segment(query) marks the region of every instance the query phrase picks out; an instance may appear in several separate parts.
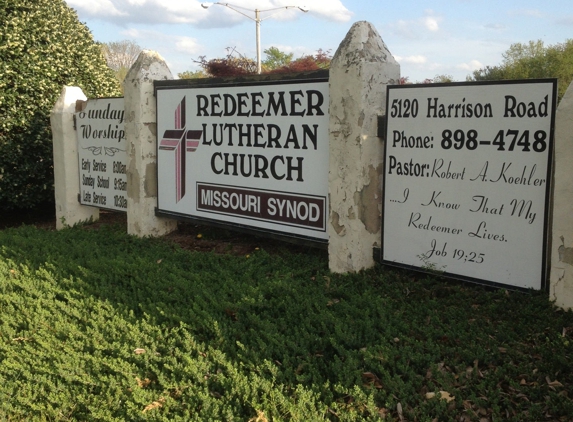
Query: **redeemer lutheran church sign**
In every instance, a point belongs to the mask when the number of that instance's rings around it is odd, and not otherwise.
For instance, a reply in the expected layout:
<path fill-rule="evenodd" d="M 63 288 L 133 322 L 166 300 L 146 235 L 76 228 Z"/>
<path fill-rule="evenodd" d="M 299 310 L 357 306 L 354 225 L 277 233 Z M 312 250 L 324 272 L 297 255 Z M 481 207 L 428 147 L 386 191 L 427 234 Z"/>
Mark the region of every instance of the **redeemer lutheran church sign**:
<path fill-rule="evenodd" d="M 329 163 L 328 136 L 328 109 L 329 95 L 327 79 L 301 79 L 294 81 L 276 81 L 254 85 L 191 85 L 185 81 L 168 81 L 156 83 L 158 143 L 158 214 L 208 220 L 327 243 L 328 239 L 326 227 L 328 204 L 328 167 Z"/>

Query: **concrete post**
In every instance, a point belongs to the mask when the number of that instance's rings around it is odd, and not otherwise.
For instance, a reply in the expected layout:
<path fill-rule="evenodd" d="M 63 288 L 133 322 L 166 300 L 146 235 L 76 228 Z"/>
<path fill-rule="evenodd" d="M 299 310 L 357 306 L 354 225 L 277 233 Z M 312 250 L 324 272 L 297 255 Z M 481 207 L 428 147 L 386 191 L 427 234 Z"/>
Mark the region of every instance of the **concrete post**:
<path fill-rule="evenodd" d="M 68 226 L 72 226 L 80 222 L 99 219 L 99 209 L 97 208 L 80 205 L 78 198 L 80 191 L 77 140 L 76 132 L 74 128 L 73 116 L 76 111 L 76 102 L 80 100 L 85 101 L 87 98 L 79 87 L 64 86 L 62 92 L 53 109 L 50 116 L 53 140 L 53 153 L 56 213 L 56 228 L 59 230 Z"/>
<path fill-rule="evenodd" d="M 328 225 L 329 237 L 329 266 L 332 272 L 347 272 L 356 271 L 373 266 L 373 246 L 381 246 L 381 186 L 383 174 L 383 142 L 377 135 L 377 117 L 385 114 L 386 84 L 398 84 L 400 76 L 399 65 L 389 51 L 375 28 L 367 22 L 357 22 L 352 27 L 334 55 L 330 69 L 330 163 L 329 180 L 330 220 Z"/>
<path fill-rule="evenodd" d="M 157 204 L 157 168 L 156 159 L 157 147 L 156 130 L 157 126 L 156 117 L 156 101 L 154 95 L 153 81 L 173 79 L 171 73 L 162 57 L 156 52 L 144 50 L 129 71 L 124 82 L 125 112 L 125 126 L 128 156 L 127 161 L 127 190 L 128 204 L 127 211 L 128 233 L 141 237 L 148 236 L 160 236 L 168 233 L 176 229 L 176 220 L 155 217 L 155 208 Z"/>
<path fill-rule="evenodd" d="M 565 309 L 573 309 L 573 171 L 573 83 L 571 83 L 560 103 L 556 112 L 554 176 L 553 213 L 551 252 L 550 293 L 550 298 L 555 301 L 556 305 Z"/>

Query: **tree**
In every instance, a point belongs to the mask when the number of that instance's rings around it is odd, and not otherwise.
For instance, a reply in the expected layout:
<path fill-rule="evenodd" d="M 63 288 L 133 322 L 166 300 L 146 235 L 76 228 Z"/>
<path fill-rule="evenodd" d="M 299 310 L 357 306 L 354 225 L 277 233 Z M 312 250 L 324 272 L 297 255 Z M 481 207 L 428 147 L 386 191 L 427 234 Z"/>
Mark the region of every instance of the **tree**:
<path fill-rule="evenodd" d="M 486 67 L 473 71 L 472 75 L 468 75 L 466 78 L 466 81 L 490 81 L 508 79 L 505 74 L 505 71 L 499 66 L 486 66 Z"/>
<path fill-rule="evenodd" d="M 439 75 L 439 74 L 432 79 L 432 83 L 449 83 L 454 82 L 454 78 L 452 75 L 444 74 Z"/>
<path fill-rule="evenodd" d="M 424 84 L 441 83 L 449 83 L 454 82 L 454 78 L 452 75 L 444 74 L 439 74 L 432 78 L 433 79 L 427 78 L 425 79 L 421 82 L 415 82 L 418 83 Z M 403 85 L 411 84 L 413 83 L 409 81 L 409 77 L 405 76 L 407 77 L 401 77 L 398 84 Z"/>
<path fill-rule="evenodd" d="M 127 40 L 123 40 L 118 42 L 109 42 L 100 44 L 100 47 L 109 67 L 115 71 L 125 68 L 130 69 L 133 64 L 142 50 L 140 46 L 135 41 Z"/>
<path fill-rule="evenodd" d="M 199 79 L 208 77 L 204 70 L 197 70 L 195 71 L 185 71 L 177 75 L 179 79 Z"/>
<path fill-rule="evenodd" d="M 121 40 L 123 41 L 103 43 L 99 44 L 107 64 L 114 72 L 116 78 L 120 84 L 120 88 L 123 95 L 123 82 L 129 70 L 143 49 L 134 41 L 128 40 Z"/>
<path fill-rule="evenodd" d="M 503 55 L 503 61 L 501 65 L 490 67 L 490 66 L 474 71 L 472 76 L 468 77 L 468 80 L 480 81 L 510 79 L 552 78 L 558 78 L 558 98 L 561 99 L 573 78 L 573 39 L 566 40 L 566 42 L 545 47 L 543 41 L 531 41 L 527 44 L 515 43 Z"/>
<path fill-rule="evenodd" d="M 113 75 L 87 27 L 79 21 L 76 13 L 61 0 L 0 0 L 0 209 L 29 208 L 44 202 L 53 201 L 53 179 L 52 140 L 49 117 L 50 112 L 59 96 L 64 85 L 80 86 L 88 97 L 114 96 L 118 94 L 118 85 Z"/>
<path fill-rule="evenodd" d="M 268 49 L 265 49 L 263 52 L 266 56 L 265 60 L 262 61 L 263 72 L 275 69 L 287 65 L 292 61 L 294 53 L 286 53 L 281 51 L 276 47 L 273 46 Z"/>

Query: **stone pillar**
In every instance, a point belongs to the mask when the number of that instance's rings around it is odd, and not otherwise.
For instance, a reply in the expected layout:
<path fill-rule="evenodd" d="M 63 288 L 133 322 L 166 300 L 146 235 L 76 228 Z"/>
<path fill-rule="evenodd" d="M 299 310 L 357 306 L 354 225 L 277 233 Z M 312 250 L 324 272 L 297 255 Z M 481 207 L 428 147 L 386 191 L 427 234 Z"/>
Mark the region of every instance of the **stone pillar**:
<path fill-rule="evenodd" d="M 381 245 L 381 215 L 382 199 L 381 194 L 383 171 L 383 142 L 377 135 L 377 117 L 385 114 L 387 85 L 399 83 L 400 74 L 399 65 L 389 51 L 375 28 L 370 23 L 362 21 L 354 24 L 334 55 L 330 69 L 330 159 L 329 182 L 330 215 L 328 224 L 329 238 L 329 266 L 332 272 L 347 272 L 356 271 L 373 266 L 373 247 Z"/>
<path fill-rule="evenodd" d="M 573 309 L 573 166 L 573 83 L 571 83 L 560 103 L 556 112 L 554 175 L 553 210 L 551 249 L 550 298 L 555 301 L 556 305 L 565 309 Z"/>
<path fill-rule="evenodd" d="M 53 140 L 53 154 L 56 214 L 56 226 L 57 230 L 85 221 L 94 221 L 99 219 L 99 209 L 94 207 L 82 206 L 77 198 L 80 193 L 78 151 L 78 143 L 73 118 L 78 100 L 84 101 L 88 99 L 79 87 L 64 86 L 62 92 L 53 109 L 50 116 Z"/>
<path fill-rule="evenodd" d="M 128 233 L 141 237 L 148 236 L 160 236 L 168 233 L 176 229 L 176 220 L 155 217 L 155 209 L 157 205 L 157 166 L 156 161 L 157 147 L 156 130 L 157 126 L 156 117 L 156 102 L 154 91 L 153 81 L 173 79 L 171 73 L 162 57 L 156 52 L 144 50 L 129 71 L 124 81 L 125 113 L 125 127 L 127 143 L 127 190 L 128 204 L 127 211 Z"/>

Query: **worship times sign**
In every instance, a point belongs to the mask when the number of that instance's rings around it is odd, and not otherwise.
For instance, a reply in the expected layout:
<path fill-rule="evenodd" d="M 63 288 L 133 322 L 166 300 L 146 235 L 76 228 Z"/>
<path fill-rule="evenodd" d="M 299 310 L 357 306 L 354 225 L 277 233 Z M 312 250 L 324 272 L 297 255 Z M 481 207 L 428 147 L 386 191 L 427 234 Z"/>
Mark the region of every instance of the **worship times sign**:
<path fill-rule="evenodd" d="M 78 154 L 80 174 L 80 204 L 119 211 L 127 211 L 127 186 L 126 167 L 127 159 L 124 117 L 124 98 L 101 98 L 88 100 L 84 109 L 75 115 L 78 144 Z"/>
<path fill-rule="evenodd" d="M 543 289 L 546 281 L 548 214 L 557 83 L 555 79 L 499 82 L 389 86 L 387 90 L 387 120 L 383 212 L 382 256 L 383 263 L 409 268 L 441 271 L 452 277 L 481 283 L 526 288 Z"/>
<path fill-rule="evenodd" d="M 250 228 L 255 230 L 308 239 L 322 243 L 327 242 L 328 178 L 329 153 L 328 142 L 328 79 L 323 78 L 249 84 L 217 85 L 190 84 L 185 81 L 156 82 L 157 116 L 158 214 L 199 219 Z"/>

